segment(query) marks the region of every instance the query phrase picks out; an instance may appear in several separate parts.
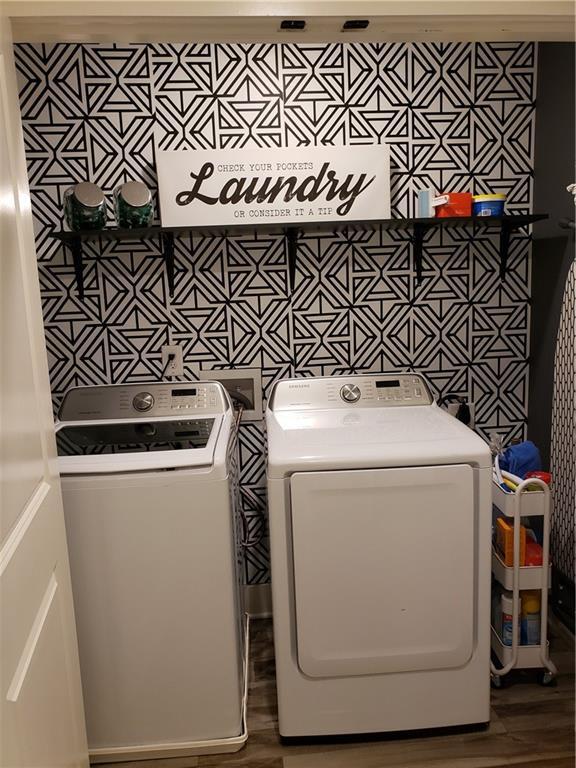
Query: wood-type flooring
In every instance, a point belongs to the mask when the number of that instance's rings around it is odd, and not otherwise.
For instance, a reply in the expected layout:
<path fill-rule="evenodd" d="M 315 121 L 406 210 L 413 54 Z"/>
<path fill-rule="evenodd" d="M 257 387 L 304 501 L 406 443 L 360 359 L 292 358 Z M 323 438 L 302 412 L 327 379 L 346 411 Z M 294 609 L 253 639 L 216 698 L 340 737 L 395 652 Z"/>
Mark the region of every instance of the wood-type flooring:
<path fill-rule="evenodd" d="M 486 730 L 467 732 L 440 732 L 436 735 L 358 739 L 343 742 L 327 739 L 321 742 L 283 744 L 278 735 L 272 623 L 268 619 L 251 621 L 250 686 L 248 709 L 249 742 L 241 751 L 233 754 L 108 764 L 108 768 L 289 768 L 502 768 L 510 766 L 517 768 L 574 768 L 574 637 L 553 619 L 550 634 L 551 654 L 559 670 L 556 685 L 549 687 L 538 686 L 533 672 L 514 672 L 505 688 L 492 691 L 491 723 Z"/>

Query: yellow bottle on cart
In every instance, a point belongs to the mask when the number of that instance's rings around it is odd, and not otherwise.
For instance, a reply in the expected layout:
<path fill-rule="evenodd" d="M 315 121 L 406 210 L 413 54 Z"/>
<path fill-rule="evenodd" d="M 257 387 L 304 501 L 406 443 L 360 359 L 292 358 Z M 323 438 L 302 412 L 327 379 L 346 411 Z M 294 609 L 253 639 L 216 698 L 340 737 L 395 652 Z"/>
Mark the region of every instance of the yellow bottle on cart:
<path fill-rule="evenodd" d="M 521 620 L 520 624 L 522 645 L 539 645 L 541 640 L 541 594 L 539 590 L 524 590 L 520 592 L 521 608 Z"/>

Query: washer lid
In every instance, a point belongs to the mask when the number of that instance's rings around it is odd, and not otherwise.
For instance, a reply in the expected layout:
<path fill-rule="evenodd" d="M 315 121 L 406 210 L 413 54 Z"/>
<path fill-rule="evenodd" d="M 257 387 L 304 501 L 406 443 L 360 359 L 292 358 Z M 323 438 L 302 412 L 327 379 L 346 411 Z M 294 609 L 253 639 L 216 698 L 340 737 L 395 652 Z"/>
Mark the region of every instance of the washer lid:
<path fill-rule="evenodd" d="M 147 421 L 136 421 L 124 420 L 116 421 L 64 422 L 57 425 L 56 438 L 61 474 L 82 474 L 137 471 L 185 467 L 194 468 L 213 466 L 217 439 L 221 428 L 223 416 L 219 415 L 193 419 L 159 419 Z"/>

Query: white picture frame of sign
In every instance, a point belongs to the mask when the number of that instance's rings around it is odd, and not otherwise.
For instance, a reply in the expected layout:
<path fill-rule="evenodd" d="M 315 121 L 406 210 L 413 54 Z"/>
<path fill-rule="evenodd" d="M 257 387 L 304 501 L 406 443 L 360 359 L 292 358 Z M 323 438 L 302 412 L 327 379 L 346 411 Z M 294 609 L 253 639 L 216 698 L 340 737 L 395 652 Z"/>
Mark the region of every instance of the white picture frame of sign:
<path fill-rule="evenodd" d="M 390 219 L 390 152 L 387 144 L 340 147 L 311 146 L 283 149 L 254 149 L 157 151 L 158 183 L 162 225 L 166 227 L 292 224 L 327 221 L 336 222 Z"/>

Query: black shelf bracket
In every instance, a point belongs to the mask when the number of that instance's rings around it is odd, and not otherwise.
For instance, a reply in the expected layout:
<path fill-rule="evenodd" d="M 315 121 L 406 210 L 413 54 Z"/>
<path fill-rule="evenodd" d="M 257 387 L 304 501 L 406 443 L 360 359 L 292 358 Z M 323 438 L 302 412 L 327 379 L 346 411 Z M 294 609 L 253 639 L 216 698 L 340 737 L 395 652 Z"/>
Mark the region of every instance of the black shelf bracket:
<path fill-rule="evenodd" d="M 510 245 L 511 233 L 515 228 L 509 221 L 502 221 L 500 232 L 500 243 L 499 247 L 500 263 L 499 276 L 502 281 L 505 279 L 507 269 L 509 245 Z"/>
<path fill-rule="evenodd" d="M 82 241 L 79 235 L 71 239 L 67 244 L 69 245 L 72 254 L 76 283 L 79 299 L 84 300 L 83 262 L 82 255 Z"/>
<path fill-rule="evenodd" d="M 294 289 L 295 283 L 297 256 L 299 231 L 297 228 L 291 227 L 286 230 L 285 236 L 287 247 L 287 258 L 289 282 L 290 292 L 292 293 Z"/>
<path fill-rule="evenodd" d="M 412 241 L 413 249 L 413 257 L 416 276 L 416 285 L 420 285 L 422 281 L 423 263 L 423 245 L 425 233 L 429 227 L 423 224 L 416 223 L 414 225 Z"/>
<path fill-rule="evenodd" d="M 163 232 L 162 235 L 163 253 L 166 265 L 166 271 L 169 291 L 169 295 L 172 299 L 174 293 L 175 285 L 175 273 L 174 250 L 174 232 Z"/>

